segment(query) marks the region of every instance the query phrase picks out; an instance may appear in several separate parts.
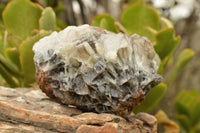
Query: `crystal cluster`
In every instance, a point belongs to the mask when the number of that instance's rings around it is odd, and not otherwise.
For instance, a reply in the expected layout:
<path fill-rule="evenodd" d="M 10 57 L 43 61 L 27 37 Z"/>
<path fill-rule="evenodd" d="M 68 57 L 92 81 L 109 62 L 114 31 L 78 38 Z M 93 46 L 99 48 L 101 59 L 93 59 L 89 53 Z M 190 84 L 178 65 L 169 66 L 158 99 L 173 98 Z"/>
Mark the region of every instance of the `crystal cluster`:
<path fill-rule="evenodd" d="M 130 114 L 133 108 L 139 104 L 144 98 L 151 88 L 160 83 L 162 78 L 156 73 L 160 62 L 158 55 L 156 54 L 152 45 L 148 39 L 135 34 L 130 37 L 122 33 L 116 34 L 103 29 L 86 25 L 80 26 L 69 26 L 61 32 L 54 32 L 50 35 L 41 39 L 34 45 L 33 50 L 35 54 L 34 59 L 36 67 L 36 80 L 40 88 L 44 92 L 50 97 L 64 104 L 77 106 L 76 107 L 85 111 L 92 111 L 100 113 L 105 112 L 124 116 Z"/>

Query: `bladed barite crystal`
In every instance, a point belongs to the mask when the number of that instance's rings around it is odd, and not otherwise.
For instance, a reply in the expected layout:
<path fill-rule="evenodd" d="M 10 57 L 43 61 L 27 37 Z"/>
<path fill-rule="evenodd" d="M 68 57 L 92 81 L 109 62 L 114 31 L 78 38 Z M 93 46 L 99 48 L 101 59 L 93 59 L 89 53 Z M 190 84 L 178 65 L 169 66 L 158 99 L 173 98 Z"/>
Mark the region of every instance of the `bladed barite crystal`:
<path fill-rule="evenodd" d="M 50 35 L 41 39 L 34 45 L 33 50 L 35 54 L 34 59 L 36 67 L 36 80 L 40 88 L 44 92 L 50 97 L 64 104 L 77 106 L 76 107 L 85 111 L 92 111 L 100 113 L 106 112 L 107 113 L 114 113 L 118 115 L 127 115 L 131 113 L 132 109 L 142 101 L 151 88 L 160 83 L 162 78 L 156 73 L 159 66 L 159 56 L 156 54 L 152 45 L 148 39 L 135 34 L 130 37 L 122 33 L 116 34 L 103 29 L 86 25 L 80 26 L 69 26 L 61 32 L 54 32 Z"/>

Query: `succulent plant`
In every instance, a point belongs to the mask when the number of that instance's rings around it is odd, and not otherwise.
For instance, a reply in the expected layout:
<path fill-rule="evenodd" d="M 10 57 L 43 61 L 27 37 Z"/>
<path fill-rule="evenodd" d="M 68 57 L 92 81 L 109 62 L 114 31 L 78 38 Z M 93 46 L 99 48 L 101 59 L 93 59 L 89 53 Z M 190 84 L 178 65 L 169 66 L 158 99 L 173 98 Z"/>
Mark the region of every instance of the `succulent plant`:
<path fill-rule="evenodd" d="M 40 6 L 28 0 L 13 0 L 7 4 L 2 14 L 3 22 L 4 25 L 0 25 L 0 74 L 3 78 L 3 84 L 12 87 L 22 87 L 29 86 L 35 82 L 35 69 L 33 59 L 33 54 L 32 47 L 34 43 L 44 36 L 49 35 L 52 31 L 56 30 L 56 17 L 54 12 L 52 8 L 48 7 L 44 9 Z M 0 83 L 2 83 L 2 80 L 0 80 Z"/>
<path fill-rule="evenodd" d="M 136 34 L 130 37 L 122 33 L 116 34 L 103 29 L 87 25 L 83 25 L 78 27 L 70 26 L 59 33 L 55 32 L 39 41 L 34 45 L 33 50 L 35 53 L 34 59 L 36 67 L 36 80 L 43 92 L 45 92 L 49 97 L 54 98 L 63 103 L 77 106 L 77 107 L 87 111 L 94 111 L 100 113 L 104 112 L 113 113 L 120 115 L 127 115 L 131 113 L 133 108 L 139 104 L 153 87 L 160 83 L 162 78 L 156 73 L 159 66 L 160 59 L 154 50 L 153 46 L 147 38 L 136 35 Z"/>
<path fill-rule="evenodd" d="M 175 100 L 175 117 L 179 124 L 181 128 L 181 132 L 186 133 L 199 133 L 200 131 L 200 112 L 199 114 L 200 106 L 200 95 L 198 91 L 196 90 L 189 91 L 187 90 L 182 90 L 178 95 Z"/>

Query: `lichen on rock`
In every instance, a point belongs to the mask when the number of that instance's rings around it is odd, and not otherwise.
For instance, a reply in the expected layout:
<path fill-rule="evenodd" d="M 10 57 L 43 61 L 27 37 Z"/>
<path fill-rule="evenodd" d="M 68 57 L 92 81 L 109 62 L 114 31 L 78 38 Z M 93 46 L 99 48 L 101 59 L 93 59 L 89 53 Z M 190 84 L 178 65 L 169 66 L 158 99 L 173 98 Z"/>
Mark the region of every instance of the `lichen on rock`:
<path fill-rule="evenodd" d="M 80 26 L 69 26 L 61 32 L 54 32 L 50 35 L 43 38 L 34 45 L 33 50 L 35 54 L 34 59 L 36 67 L 36 80 L 42 91 L 46 93 L 48 96 L 68 105 L 73 105 L 80 109 L 87 111 L 114 113 L 120 115 L 127 115 L 131 113 L 132 109 L 142 101 L 151 88 L 160 83 L 162 78 L 157 73 L 160 61 L 158 56 L 154 50 L 153 46 L 148 39 L 135 34 L 130 37 L 122 33 L 116 34 L 99 28 L 86 25 Z"/>

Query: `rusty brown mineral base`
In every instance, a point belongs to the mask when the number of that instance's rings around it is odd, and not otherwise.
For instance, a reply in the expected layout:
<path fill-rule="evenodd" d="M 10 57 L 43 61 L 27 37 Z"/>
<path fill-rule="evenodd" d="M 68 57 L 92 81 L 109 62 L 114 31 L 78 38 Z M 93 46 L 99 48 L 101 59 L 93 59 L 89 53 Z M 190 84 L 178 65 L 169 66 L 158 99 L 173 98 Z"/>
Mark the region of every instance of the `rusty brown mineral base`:
<path fill-rule="evenodd" d="M 36 75 L 36 81 L 38 84 L 41 90 L 49 97 L 58 102 L 69 105 L 73 105 L 80 109 L 84 110 L 85 111 L 93 111 L 97 112 L 94 110 L 88 110 L 86 106 L 81 106 L 80 100 L 81 101 L 78 97 L 79 96 L 72 96 L 72 94 L 68 92 L 66 92 L 64 93 L 65 97 L 68 97 L 65 99 L 61 98 L 60 95 L 57 95 L 53 93 L 53 88 L 48 78 L 48 73 L 47 71 L 45 72 L 41 70 L 38 66 L 35 67 L 37 68 Z M 119 99 L 120 106 L 113 105 L 114 110 L 112 111 L 114 112 L 107 112 L 109 113 L 113 113 L 124 117 L 130 114 L 131 114 L 132 111 L 134 107 L 138 106 L 140 102 L 144 100 L 144 94 L 141 89 L 136 89 L 134 93 L 136 94 L 133 100 L 128 102 L 122 99 Z"/>

